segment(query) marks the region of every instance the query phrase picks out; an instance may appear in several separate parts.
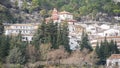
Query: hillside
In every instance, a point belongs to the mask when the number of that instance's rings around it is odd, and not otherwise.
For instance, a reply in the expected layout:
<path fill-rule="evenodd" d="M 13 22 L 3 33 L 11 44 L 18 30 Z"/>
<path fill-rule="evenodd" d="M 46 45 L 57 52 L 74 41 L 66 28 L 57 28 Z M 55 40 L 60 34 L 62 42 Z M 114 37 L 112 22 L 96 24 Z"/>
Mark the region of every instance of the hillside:
<path fill-rule="evenodd" d="M 82 16 L 86 16 L 86 15 L 90 17 L 90 19 L 94 20 L 98 20 L 99 21 L 98 19 L 99 15 L 98 15 L 99 13 L 106 14 L 107 14 L 107 20 L 111 20 L 112 16 L 117 16 L 115 15 L 119 16 L 120 10 L 119 11 L 120 7 L 120 3 L 118 1 L 114 0 L 115 1 L 111 0 L 56 0 L 58 1 L 50 0 L 0 0 L 0 14 L 1 22 L 8 23 L 27 23 L 40 22 L 41 20 L 42 19 L 46 17 L 50 16 L 51 11 L 53 8 L 57 8 L 60 12 L 61 11 L 65 10 L 71 12 L 74 16 L 75 19 L 79 21 L 84 17 Z"/>

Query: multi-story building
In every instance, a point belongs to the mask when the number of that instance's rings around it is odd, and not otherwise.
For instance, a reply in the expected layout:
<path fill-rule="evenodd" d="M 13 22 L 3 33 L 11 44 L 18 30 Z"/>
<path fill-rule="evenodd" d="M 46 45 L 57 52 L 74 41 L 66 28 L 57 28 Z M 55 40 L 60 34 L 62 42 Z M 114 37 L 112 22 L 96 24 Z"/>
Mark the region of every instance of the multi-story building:
<path fill-rule="evenodd" d="M 66 21 L 70 24 L 71 23 L 73 23 L 77 21 L 73 19 L 73 15 L 69 12 L 66 11 L 58 12 L 56 8 L 54 8 L 52 12 L 51 17 L 49 17 L 45 19 L 47 24 L 50 20 L 53 20 L 53 22 L 57 22 L 60 23 L 64 21 Z"/>
<path fill-rule="evenodd" d="M 20 32 L 22 35 L 22 40 L 25 41 L 30 41 L 28 42 L 32 41 L 33 36 L 35 32 L 38 28 L 38 24 L 30 23 L 32 24 L 5 24 L 4 27 L 5 31 L 5 35 L 13 35 L 11 36 L 16 35 L 18 35 Z"/>
<path fill-rule="evenodd" d="M 52 12 L 51 17 L 46 18 L 46 23 L 48 23 L 51 19 L 55 24 L 55 22 L 59 23 L 66 22 L 68 23 L 69 35 L 69 42 L 70 48 L 74 50 L 75 48 L 76 50 L 77 45 L 79 48 L 78 40 L 80 40 L 80 37 L 82 36 L 80 36 L 82 32 L 85 28 L 81 26 L 81 25 L 77 23 L 77 21 L 73 19 L 73 17 L 72 13 L 66 11 L 58 12 L 57 9 L 54 8 Z"/>

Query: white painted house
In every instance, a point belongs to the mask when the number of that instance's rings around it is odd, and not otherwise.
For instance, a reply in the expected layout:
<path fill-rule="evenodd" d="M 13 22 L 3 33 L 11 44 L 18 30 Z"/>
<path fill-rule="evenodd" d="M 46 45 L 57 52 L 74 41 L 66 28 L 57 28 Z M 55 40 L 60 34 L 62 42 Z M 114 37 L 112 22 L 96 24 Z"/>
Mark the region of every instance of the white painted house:
<path fill-rule="evenodd" d="M 62 20 L 73 20 L 73 16 L 70 12 L 64 11 L 63 11 L 59 13 L 59 19 Z"/>
<path fill-rule="evenodd" d="M 82 33 L 85 29 L 85 28 L 79 24 L 75 23 L 73 24 L 75 25 L 69 24 L 68 28 L 69 26 L 69 39 L 70 37 L 69 41 L 70 49 L 74 50 L 78 48 L 79 48 L 79 42 L 77 42 L 81 40 L 81 37 Z"/>
<path fill-rule="evenodd" d="M 25 41 L 30 41 L 28 42 L 32 41 L 33 36 L 35 32 L 38 28 L 38 24 L 30 23 L 32 24 L 5 24 L 4 27 L 5 31 L 5 35 L 16 35 L 14 36 L 18 35 L 21 31 L 22 36 L 22 40 Z"/>
<path fill-rule="evenodd" d="M 110 26 L 106 24 L 104 24 L 99 27 L 102 29 L 110 29 Z"/>
<path fill-rule="evenodd" d="M 106 37 L 113 36 L 118 36 L 120 33 L 120 31 L 116 29 L 110 29 L 106 30 L 97 34 L 102 37 L 108 36 Z"/>
<path fill-rule="evenodd" d="M 120 54 L 112 54 L 107 60 L 107 68 L 115 68 L 116 65 L 117 67 L 120 68 Z"/>
<path fill-rule="evenodd" d="M 66 11 L 58 12 L 56 8 L 54 8 L 52 12 L 51 16 L 45 19 L 47 24 L 50 20 L 54 20 L 52 21 L 55 22 L 60 23 L 66 21 L 70 24 L 71 22 L 72 24 L 77 21 L 73 19 L 73 15 L 69 12 Z"/>

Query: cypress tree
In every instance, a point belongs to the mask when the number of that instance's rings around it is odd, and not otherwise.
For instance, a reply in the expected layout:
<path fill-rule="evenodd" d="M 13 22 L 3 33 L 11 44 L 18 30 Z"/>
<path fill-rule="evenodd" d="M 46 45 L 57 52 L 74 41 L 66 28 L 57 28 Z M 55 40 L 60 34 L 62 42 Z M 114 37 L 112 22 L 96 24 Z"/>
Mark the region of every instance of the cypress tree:
<path fill-rule="evenodd" d="M 100 43 L 100 45 L 99 50 L 97 45 L 96 50 L 96 52 L 99 58 L 100 58 L 99 63 L 100 64 L 105 64 L 106 59 L 110 56 L 112 55 L 110 54 L 118 54 L 119 53 L 119 49 L 117 48 L 117 44 L 115 40 L 115 43 L 112 39 L 109 43 L 106 38 L 106 36 L 104 40 L 104 41 Z M 98 49 L 98 50 L 97 51 L 97 49 Z"/>
<path fill-rule="evenodd" d="M 105 64 L 106 59 L 104 51 L 105 51 L 105 47 L 104 42 L 101 41 L 101 42 L 98 55 L 99 59 L 99 64 Z"/>
<path fill-rule="evenodd" d="M 104 47 L 104 52 L 105 60 L 108 56 L 109 58 L 109 44 L 106 38 L 106 36 L 103 43 Z"/>
<path fill-rule="evenodd" d="M 63 41 L 62 40 L 62 29 L 61 24 L 59 24 L 57 32 L 57 37 L 56 48 L 58 48 L 61 44 L 62 46 Z"/>
<path fill-rule="evenodd" d="M 85 32 L 84 34 L 84 31 L 83 31 L 80 44 L 80 48 L 81 52 L 84 48 L 89 49 L 89 51 L 92 51 L 93 49 L 89 41 L 88 36 Z"/>
<path fill-rule="evenodd" d="M 109 56 L 114 53 L 114 46 L 115 44 L 113 40 L 111 40 L 109 44 L 109 52 L 110 52 Z"/>
<path fill-rule="evenodd" d="M 97 45 L 95 49 L 96 54 L 99 54 L 99 43 L 97 41 Z"/>
<path fill-rule="evenodd" d="M 47 30 L 48 36 L 47 34 L 49 41 L 47 43 L 51 42 L 52 46 L 52 48 L 57 49 L 55 48 L 59 48 L 56 46 L 57 42 L 57 33 L 58 27 L 57 23 L 50 22 L 48 25 L 48 30 L 47 28 L 48 32 Z"/>
<path fill-rule="evenodd" d="M 69 35 L 68 23 L 67 22 L 63 22 L 62 29 L 61 30 L 62 40 L 61 38 L 62 44 L 60 45 L 63 45 L 68 52 L 72 51 L 70 49 L 69 43 L 69 39 L 68 35 Z"/>
<path fill-rule="evenodd" d="M 115 40 L 114 46 L 114 50 L 115 52 L 113 53 L 118 54 L 120 53 L 118 47 L 117 46 L 117 42 Z"/>
<path fill-rule="evenodd" d="M 33 39 L 33 43 L 35 46 L 39 46 L 40 44 L 51 43 L 52 45 L 52 47 L 50 48 L 57 49 L 58 49 L 60 45 L 63 45 L 67 51 L 70 51 L 69 40 L 68 34 L 69 36 L 68 24 L 66 22 L 58 25 L 58 23 L 53 23 L 52 21 L 46 24 L 44 23 L 43 22 L 37 32 L 34 36 Z"/>
<path fill-rule="evenodd" d="M 39 27 L 37 31 L 33 37 L 33 39 L 32 44 L 35 45 L 36 48 L 39 48 L 39 46 L 41 43 L 45 43 L 45 35 L 46 27 L 46 23 L 42 23 Z"/>

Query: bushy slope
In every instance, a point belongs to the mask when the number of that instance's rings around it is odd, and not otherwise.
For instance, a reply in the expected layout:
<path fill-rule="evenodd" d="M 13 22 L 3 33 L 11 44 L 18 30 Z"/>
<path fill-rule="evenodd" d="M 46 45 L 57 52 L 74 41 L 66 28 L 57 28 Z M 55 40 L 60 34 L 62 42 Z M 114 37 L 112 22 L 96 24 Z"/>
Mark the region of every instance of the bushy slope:
<path fill-rule="evenodd" d="M 21 4 L 18 0 L 14 0 L 12 3 L 11 0 L 0 0 L 0 4 L 6 8 L 6 10 L 1 13 L 0 12 L 0 17 L 4 19 L 1 20 L 5 20 L 2 22 L 6 22 L 6 21 L 10 22 L 21 23 L 21 22 L 28 23 L 33 22 L 31 23 L 36 22 L 40 22 L 43 16 L 43 18 L 50 16 L 51 10 L 51 9 L 56 8 L 60 11 L 65 10 L 70 12 L 74 14 L 75 19 L 80 20 L 82 16 L 84 16 L 88 15 L 94 18 L 96 18 L 96 15 L 101 12 L 101 13 L 105 13 L 109 15 L 108 16 L 120 15 L 120 4 L 119 2 L 115 2 L 112 0 L 20 0 L 24 3 Z M 44 11 L 43 13 L 41 12 Z M 1 9 L 1 5 L 0 7 Z"/>

